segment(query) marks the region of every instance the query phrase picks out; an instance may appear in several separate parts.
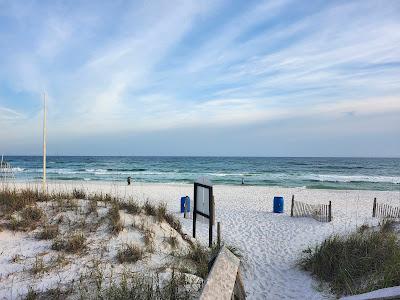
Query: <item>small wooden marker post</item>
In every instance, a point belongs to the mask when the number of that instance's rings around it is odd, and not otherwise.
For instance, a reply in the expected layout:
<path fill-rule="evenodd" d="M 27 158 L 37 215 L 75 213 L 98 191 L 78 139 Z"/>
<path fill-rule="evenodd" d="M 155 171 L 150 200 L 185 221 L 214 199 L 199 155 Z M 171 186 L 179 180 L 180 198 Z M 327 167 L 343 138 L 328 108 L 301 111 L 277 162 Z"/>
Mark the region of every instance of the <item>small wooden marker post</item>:
<path fill-rule="evenodd" d="M 292 195 L 291 210 L 291 217 L 293 217 L 294 211 L 294 195 Z"/>
<path fill-rule="evenodd" d="M 184 218 L 186 219 L 188 216 L 188 197 L 185 197 L 184 206 Z"/>
<path fill-rule="evenodd" d="M 329 205 L 328 218 L 328 222 L 331 222 L 332 218 L 332 208 L 331 201 L 329 201 Z"/>
<path fill-rule="evenodd" d="M 221 227 L 220 222 L 217 222 L 217 240 L 218 250 L 221 246 Z"/>
<path fill-rule="evenodd" d="M 373 204 L 373 210 L 372 217 L 376 217 L 376 211 L 377 201 L 375 196 Z"/>

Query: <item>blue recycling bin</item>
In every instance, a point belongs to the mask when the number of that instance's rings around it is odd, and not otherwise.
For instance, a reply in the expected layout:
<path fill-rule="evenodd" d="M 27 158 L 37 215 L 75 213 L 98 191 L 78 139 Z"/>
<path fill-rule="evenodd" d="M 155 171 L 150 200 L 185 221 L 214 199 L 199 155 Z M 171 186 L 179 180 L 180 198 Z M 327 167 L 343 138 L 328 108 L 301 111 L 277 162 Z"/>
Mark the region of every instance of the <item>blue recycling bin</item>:
<path fill-rule="evenodd" d="M 273 212 L 276 213 L 283 213 L 284 209 L 284 198 L 280 196 L 276 196 L 274 197 L 273 206 Z"/>
<path fill-rule="evenodd" d="M 184 213 L 185 205 L 185 199 L 188 198 L 187 207 L 188 212 L 190 212 L 190 197 L 186 196 L 185 197 L 181 197 L 181 213 Z"/>

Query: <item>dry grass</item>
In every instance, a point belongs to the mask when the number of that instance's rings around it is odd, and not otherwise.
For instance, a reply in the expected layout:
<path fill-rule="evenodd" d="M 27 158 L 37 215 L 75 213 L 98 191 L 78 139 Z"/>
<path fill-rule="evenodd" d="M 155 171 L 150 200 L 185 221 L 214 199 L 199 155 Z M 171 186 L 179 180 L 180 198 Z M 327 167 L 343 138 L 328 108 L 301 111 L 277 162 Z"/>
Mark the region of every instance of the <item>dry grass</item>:
<path fill-rule="evenodd" d="M 154 232 L 148 229 L 145 229 L 143 232 L 143 240 L 146 247 L 146 250 L 151 253 L 155 252 L 154 251 Z"/>
<path fill-rule="evenodd" d="M 62 290 L 60 287 L 56 287 L 42 292 L 33 290 L 33 288 L 29 288 L 28 294 L 25 296 L 24 300 L 63 300 L 67 298 L 73 291 L 71 288 Z"/>
<path fill-rule="evenodd" d="M 95 194 L 87 195 L 87 199 L 90 200 L 94 200 L 100 202 L 109 203 L 118 201 L 116 200 L 118 199 L 114 197 L 107 193 L 106 194 L 100 193 L 93 193 Z"/>
<path fill-rule="evenodd" d="M 166 238 L 166 242 L 170 245 L 172 249 L 176 249 L 178 245 L 178 239 L 174 236 L 170 236 Z"/>
<path fill-rule="evenodd" d="M 156 216 L 157 212 L 157 210 L 156 206 L 152 204 L 148 201 L 147 200 L 143 206 L 143 210 L 144 209 L 146 215 L 152 216 Z"/>
<path fill-rule="evenodd" d="M 183 235 L 182 226 L 180 222 L 174 215 L 170 213 L 166 213 L 164 217 L 165 221 L 175 230 L 181 235 Z"/>
<path fill-rule="evenodd" d="M 21 260 L 22 262 L 22 257 L 18 254 L 14 254 L 12 258 L 11 257 L 11 262 L 16 263 L 20 262 Z"/>
<path fill-rule="evenodd" d="M 51 195 L 43 193 L 38 190 L 26 189 L 19 190 L 13 189 L 4 188 L 0 190 L 0 211 L 4 214 L 11 214 L 14 212 L 19 211 L 29 205 L 34 205 L 38 202 L 41 202 L 51 200 Z"/>
<path fill-rule="evenodd" d="M 117 255 L 117 259 L 119 263 L 134 263 L 144 258 L 144 251 L 138 246 L 132 243 L 130 244 L 125 243 L 122 247 L 118 252 Z"/>
<path fill-rule="evenodd" d="M 36 238 L 42 240 L 49 240 L 55 238 L 59 233 L 59 228 L 57 224 L 53 225 L 46 225 L 42 228 L 43 229 L 36 234 Z"/>
<path fill-rule="evenodd" d="M 123 230 L 123 226 L 122 222 L 120 218 L 119 209 L 119 203 L 116 201 L 112 201 L 111 204 L 111 206 L 108 212 L 108 216 L 110 221 L 110 228 L 112 233 L 117 234 L 121 231 Z"/>
<path fill-rule="evenodd" d="M 63 251 L 73 253 L 77 253 L 83 251 L 86 247 L 86 239 L 82 232 L 78 232 L 73 234 L 67 238 L 58 238 L 54 240 L 52 245 L 52 249 L 58 251 Z"/>
<path fill-rule="evenodd" d="M 44 256 L 38 255 L 35 256 L 35 261 L 31 269 L 31 273 L 35 275 L 43 273 L 47 270 L 46 269 L 44 262 L 43 257 Z"/>
<path fill-rule="evenodd" d="M 86 197 L 86 192 L 82 189 L 78 189 L 74 188 L 72 193 L 74 198 L 79 199 L 85 199 Z"/>
<path fill-rule="evenodd" d="M 167 207 L 166 203 L 159 203 L 156 210 L 156 217 L 158 222 L 161 222 L 166 219 L 165 218 L 167 213 Z"/>
<path fill-rule="evenodd" d="M 38 226 L 42 219 L 44 215 L 43 211 L 41 209 L 34 205 L 30 206 L 27 206 L 20 211 L 17 215 L 10 218 L 10 222 L 7 226 L 13 231 L 20 230 L 22 231 L 33 230 Z"/>
<path fill-rule="evenodd" d="M 129 202 L 120 202 L 120 208 L 124 209 L 129 213 L 133 215 L 136 215 L 140 213 L 142 209 L 140 205 L 134 201 L 132 200 L 127 201 Z"/>
<path fill-rule="evenodd" d="M 170 277 L 163 280 L 161 280 L 159 274 L 151 275 L 142 275 L 135 273 L 123 273 L 120 280 L 115 280 L 106 286 L 103 284 L 103 278 L 96 278 L 97 291 L 95 296 L 86 294 L 86 288 L 81 286 L 80 290 L 84 292 L 81 298 L 90 298 L 114 300 L 128 300 L 133 299 L 144 300 L 148 300 L 152 299 L 157 300 L 162 300 L 166 299 L 175 300 L 185 300 L 196 299 L 196 291 L 198 287 L 193 287 L 191 283 L 187 282 L 185 276 L 173 270 Z"/>
<path fill-rule="evenodd" d="M 194 274 L 204 279 L 207 277 L 208 273 L 208 266 L 210 255 L 210 254 L 209 250 L 201 245 L 202 244 L 196 243 L 198 244 L 193 244 L 193 246 L 191 246 L 190 250 L 185 256 L 185 258 L 191 261 L 195 264 L 196 269 Z"/>
<path fill-rule="evenodd" d="M 98 206 L 98 202 L 95 200 L 91 199 L 90 201 L 89 199 L 88 211 L 87 209 L 88 214 L 94 213 L 97 217 L 98 215 L 98 210 L 97 212 Z"/>
<path fill-rule="evenodd" d="M 95 213 L 97 217 L 101 213 L 101 220 L 107 220 L 103 226 L 109 226 L 111 232 L 117 234 L 124 228 L 119 212 L 122 208 L 128 213 L 134 215 L 141 214 L 136 218 L 145 219 L 144 213 L 155 218 L 147 218 L 153 225 L 155 221 L 169 223 L 175 230 L 182 234 L 182 229 L 179 220 L 172 214 L 168 213 L 166 204 L 160 204 L 156 206 L 147 201 L 143 206 L 132 200 L 128 202 L 121 202 L 108 194 L 99 194 L 87 195 L 83 190 L 75 189 L 69 193 L 52 193 L 44 194 L 36 190 L 6 190 L 0 191 L 0 217 L 5 217 L 15 229 L 33 229 L 42 226 L 34 236 L 38 239 L 49 240 L 53 239 L 52 249 L 60 252 L 45 263 L 44 256 L 37 256 L 30 270 L 33 274 L 42 274 L 56 268 L 61 268 L 69 263 L 65 257 L 68 253 L 86 255 L 90 252 L 84 250 L 93 246 L 87 244 L 84 233 L 89 231 L 93 222 L 98 222 L 98 218 L 90 214 Z M 119 284 L 108 290 L 106 299 L 129 299 L 128 295 L 163 295 L 167 296 L 157 299 L 188 299 L 179 295 L 183 287 L 181 277 L 173 273 L 171 280 L 162 281 L 163 284 L 154 289 L 156 285 L 151 284 L 146 287 L 146 282 L 142 281 L 145 286 L 136 285 L 131 281 L 131 287 L 126 290 Z M 115 257 L 119 263 L 134 263 L 144 258 L 147 252 L 154 252 L 154 232 L 145 226 L 144 220 L 137 227 L 142 234 L 145 247 L 129 243 L 122 246 Z M 200 249 L 194 249 L 183 259 L 191 259 L 196 265 L 196 274 L 206 274 L 208 269 L 201 266 L 203 261 Z M 54 289 L 54 293 L 47 291 L 43 292 L 32 290 L 27 294 L 27 298 L 38 299 L 49 296 L 58 298 L 63 295 L 59 289 Z M 180 247 L 176 236 L 165 240 L 174 250 Z M 36 204 L 42 201 L 52 201 L 48 204 L 40 204 L 50 208 L 46 215 Z M 74 216 L 68 211 L 73 210 L 84 217 Z M 69 235 L 64 233 L 65 229 L 71 231 L 81 229 Z M 19 261 L 20 257 L 15 255 L 15 262 Z M 147 289 L 148 293 L 143 293 L 143 288 Z M 76 199 L 87 199 L 87 201 L 80 201 Z M 60 237 L 60 230 L 64 235 Z M 75 255 L 69 259 L 75 259 Z"/>

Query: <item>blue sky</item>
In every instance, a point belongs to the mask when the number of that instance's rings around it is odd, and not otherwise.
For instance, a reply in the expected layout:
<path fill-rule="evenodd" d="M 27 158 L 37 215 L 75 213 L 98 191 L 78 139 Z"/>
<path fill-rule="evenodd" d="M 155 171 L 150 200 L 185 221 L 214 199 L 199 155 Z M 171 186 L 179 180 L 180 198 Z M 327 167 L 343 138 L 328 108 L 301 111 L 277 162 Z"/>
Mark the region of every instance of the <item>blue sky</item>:
<path fill-rule="evenodd" d="M 48 93 L 48 153 L 56 155 L 240 155 L 263 156 L 400 156 L 400 1 L 219 1 L 12 1 L 0 0 L 0 152 L 7 154 L 41 154 L 42 91 Z"/>

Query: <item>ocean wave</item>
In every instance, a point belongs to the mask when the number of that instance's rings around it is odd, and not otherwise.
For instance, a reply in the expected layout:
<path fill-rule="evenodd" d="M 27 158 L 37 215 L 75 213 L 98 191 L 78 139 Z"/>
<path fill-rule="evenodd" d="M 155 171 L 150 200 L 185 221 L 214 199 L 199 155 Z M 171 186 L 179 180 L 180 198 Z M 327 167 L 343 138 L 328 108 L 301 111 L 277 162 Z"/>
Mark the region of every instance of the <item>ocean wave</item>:
<path fill-rule="evenodd" d="M 246 174 L 242 173 L 209 173 L 206 175 L 219 177 L 234 176 L 246 176 Z"/>
<path fill-rule="evenodd" d="M 304 179 L 313 181 L 324 182 L 341 182 L 348 183 L 352 182 L 357 183 L 355 182 L 383 183 L 387 183 L 400 184 L 400 176 L 379 176 L 357 175 L 349 175 L 327 174 L 311 174 L 309 175 L 303 176 Z"/>
<path fill-rule="evenodd" d="M 138 172 L 145 171 L 148 169 L 144 168 L 132 168 L 128 169 L 124 168 L 120 169 L 122 168 L 108 168 L 107 171 L 111 171 L 124 172 Z"/>
<path fill-rule="evenodd" d="M 71 174 L 75 174 L 80 173 L 75 170 L 69 169 L 65 169 L 60 168 L 56 169 L 49 169 L 48 168 L 47 173 L 54 174 L 66 175 Z M 42 169 L 39 169 L 36 171 L 41 172 L 42 172 Z"/>
<path fill-rule="evenodd" d="M 17 167 L 13 167 L 11 168 L 2 168 L 2 170 L 1 171 L 5 173 L 12 173 L 19 172 L 23 172 L 26 170 L 23 168 Z"/>
<path fill-rule="evenodd" d="M 344 166 L 340 165 L 336 166 L 326 165 L 320 165 L 316 167 L 319 169 L 336 170 L 340 171 L 341 170 L 349 170 L 366 169 L 370 169 L 366 166 Z"/>

